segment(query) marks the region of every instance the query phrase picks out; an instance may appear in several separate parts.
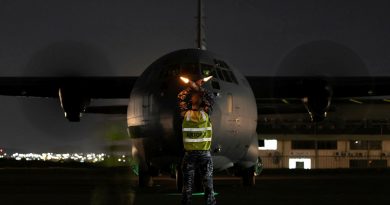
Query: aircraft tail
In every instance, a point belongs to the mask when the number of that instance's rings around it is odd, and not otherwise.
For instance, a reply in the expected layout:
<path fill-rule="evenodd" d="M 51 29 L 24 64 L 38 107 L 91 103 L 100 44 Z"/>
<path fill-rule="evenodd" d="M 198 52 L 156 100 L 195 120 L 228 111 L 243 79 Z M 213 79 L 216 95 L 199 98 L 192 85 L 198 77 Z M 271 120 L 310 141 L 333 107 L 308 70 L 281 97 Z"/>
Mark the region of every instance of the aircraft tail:
<path fill-rule="evenodd" d="M 198 0 L 198 10 L 196 20 L 197 18 L 197 28 L 196 43 L 197 48 L 198 48 L 202 50 L 206 50 L 206 46 L 205 29 L 205 23 L 204 8 L 204 4 L 203 0 Z"/>

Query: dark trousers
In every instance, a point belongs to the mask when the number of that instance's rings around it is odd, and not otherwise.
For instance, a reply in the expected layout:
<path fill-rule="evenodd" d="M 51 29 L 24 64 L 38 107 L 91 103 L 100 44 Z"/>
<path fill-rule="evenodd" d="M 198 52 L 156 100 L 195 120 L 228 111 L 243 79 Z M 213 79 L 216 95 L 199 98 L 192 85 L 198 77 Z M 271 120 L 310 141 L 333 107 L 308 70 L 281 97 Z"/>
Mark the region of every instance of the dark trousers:
<path fill-rule="evenodd" d="M 195 171 L 198 170 L 204 187 L 206 204 L 209 205 L 215 205 L 216 201 L 214 196 L 213 183 L 213 164 L 211 156 L 210 151 L 191 151 L 185 153 L 182 164 L 183 178 L 182 203 L 182 205 L 190 205 L 191 203 L 192 190 L 193 186 Z"/>

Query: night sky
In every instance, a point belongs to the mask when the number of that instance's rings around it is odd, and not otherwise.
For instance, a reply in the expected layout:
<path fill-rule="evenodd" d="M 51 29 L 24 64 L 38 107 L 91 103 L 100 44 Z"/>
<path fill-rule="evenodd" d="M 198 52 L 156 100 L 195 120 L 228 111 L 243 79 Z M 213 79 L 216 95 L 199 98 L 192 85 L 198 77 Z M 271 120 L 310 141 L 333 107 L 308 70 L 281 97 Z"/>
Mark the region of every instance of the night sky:
<path fill-rule="evenodd" d="M 162 55 L 174 50 L 194 46 L 196 0 L 146 0 L 106 1 L 68 0 L 64 1 L 52 0 L 0 0 L 0 76 L 54 76 L 69 75 L 110 76 L 136 76 L 142 73 L 149 64 Z M 367 71 L 344 70 L 343 75 L 390 75 L 390 26 L 388 21 L 390 17 L 390 1 L 328 0 L 321 1 L 303 0 L 206 0 L 206 33 L 208 49 L 220 55 L 246 75 L 272 76 L 279 75 L 302 75 L 304 71 L 296 70 L 279 71 L 278 66 L 282 60 L 291 50 L 300 45 L 315 40 L 331 40 L 349 47 L 361 57 L 367 66 Z M 109 117 L 100 115 L 88 115 L 83 118 L 81 123 L 68 123 L 64 118 L 58 102 L 50 99 L 31 99 L 7 97 L 1 97 L 0 118 L 1 126 L 0 147 L 32 151 L 102 151 L 107 141 L 105 137 L 108 132 L 124 132 L 126 124 L 124 116 Z M 335 71 L 330 68 L 321 72 L 331 76 Z"/>

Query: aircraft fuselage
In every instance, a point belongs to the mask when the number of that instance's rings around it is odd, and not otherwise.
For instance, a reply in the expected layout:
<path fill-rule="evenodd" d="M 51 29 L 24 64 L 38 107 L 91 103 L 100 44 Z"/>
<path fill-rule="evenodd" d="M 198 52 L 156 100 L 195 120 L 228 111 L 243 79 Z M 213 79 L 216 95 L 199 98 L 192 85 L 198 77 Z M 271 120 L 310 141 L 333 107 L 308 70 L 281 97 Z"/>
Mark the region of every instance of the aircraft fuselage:
<path fill-rule="evenodd" d="M 150 166 L 163 167 L 180 163 L 183 152 L 181 129 L 182 118 L 179 114 L 177 103 L 177 94 L 186 86 L 178 78 L 183 75 L 193 80 L 197 80 L 201 76 L 213 75 L 213 79 L 205 84 L 205 88 L 213 92 L 216 100 L 211 117 L 213 128 L 212 150 L 221 150 L 213 154 L 214 168 L 219 171 L 236 165 L 247 168 L 254 166 L 257 160 L 257 150 L 258 144 L 256 131 L 257 121 L 257 108 L 253 92 L 244 76 L 212 53 L 208 51 L 197 49 L 184 49 L 167 54 L 150 65 L 138 79 L 131 93 L 127 117 L 128 129 L 132 142 L 132 155 L 139 160 L 141 169 L 146 169 Z"/>

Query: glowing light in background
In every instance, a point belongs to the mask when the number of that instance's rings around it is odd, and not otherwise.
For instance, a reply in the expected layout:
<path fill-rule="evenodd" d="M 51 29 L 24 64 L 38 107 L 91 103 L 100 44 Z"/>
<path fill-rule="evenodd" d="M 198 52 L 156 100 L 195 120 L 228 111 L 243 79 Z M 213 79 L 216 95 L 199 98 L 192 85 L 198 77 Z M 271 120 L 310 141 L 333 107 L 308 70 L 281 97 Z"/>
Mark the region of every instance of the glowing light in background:
<path fill-rule="evenodd" d="M 309 158 L 290 158 L 289 161 L 289 169 L 295 169 L 300 168 L 307 169 L 311 169 L 311 159 Z M 303 164 L 303 168 L 302 166 Z"/>
<path fill-rule="evenodd" d="M 20 161 L 20 160 L 33 161 L 51 161 L 55 162 L 62 161 L 70 161 L 83 162 L 87 162 L 94 163 L 103 161 L 108 157 L 106 154 L 102 153 L 49 153 L 39 153 L 41 154 L 35 153 L 15 153 L 9 156 L 10 159 L 14 159 Z M 5 158 L 6 154 L 2 155 L 0 155 L 0 158 Z"/>
<path fill-rule="evenodd" d="M 269 140 L 264 140 L 264 146 L 258 147 L 258 150 L 277 150 L 277 141 L 276 139 L 273 139 Z"/>

